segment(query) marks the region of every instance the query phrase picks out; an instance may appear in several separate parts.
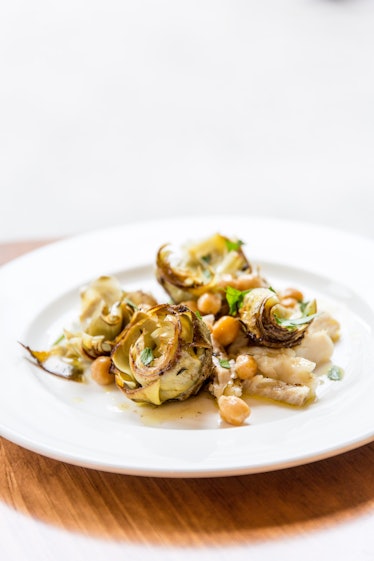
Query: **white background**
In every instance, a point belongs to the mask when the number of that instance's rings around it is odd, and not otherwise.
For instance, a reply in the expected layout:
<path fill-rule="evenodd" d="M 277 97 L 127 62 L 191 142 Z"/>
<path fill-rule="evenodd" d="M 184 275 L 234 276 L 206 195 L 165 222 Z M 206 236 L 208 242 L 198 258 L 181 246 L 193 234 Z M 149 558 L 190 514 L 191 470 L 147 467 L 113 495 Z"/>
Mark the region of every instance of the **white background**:
<path fill-rule="evenodd" d="M 370 0 L 205 0 L 171 1 L 129 0 L 83 1 L 11 0 L 0 7 L 0 241 L 69 235 L 112 225 L 171 215 L 219 214 L 227 212 L 302 220 L 325 224 L 373 237 L 374 131 L 374 3 Z"/>

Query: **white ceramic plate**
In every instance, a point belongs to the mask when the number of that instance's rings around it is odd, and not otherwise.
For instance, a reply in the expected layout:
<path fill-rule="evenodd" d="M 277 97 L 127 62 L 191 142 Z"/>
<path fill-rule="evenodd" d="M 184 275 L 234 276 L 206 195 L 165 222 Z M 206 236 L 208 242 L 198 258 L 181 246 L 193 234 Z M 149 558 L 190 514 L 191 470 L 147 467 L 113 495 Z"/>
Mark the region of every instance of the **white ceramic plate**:
<path fill-rule="evenodd" d="M 176 477 L 200 477 L 245 474 L 284 468 L 325 458 L 354 448 L 374 439 L 374 408 L 371 401 L 374 391 L 373 301 L 371 297 L 374 275 L 372 260 L 374 245 L 372 241 L 326 228 L 298 223 L 247 217 L 209 217 L 194 219 L 179 219 L 132 225 L 90 233 L 45 247 L 12 262 L 1 269 L 1 335 L 2 339 L 0 409 L 1 432 L 4 437 L 24 447 L 50 457 L 87 467 L 128 474 Z M 75 315 L 79 307 L 79 288 L 101 274 L 116 274 L 126 288 L 150 289 L 160 298 L 167 299 L 153 277 L 154 259 L 158 247 L 167 241 L 181 242 L 206 236 L 216 231 L 245 240 L 246 253 L 253 265 L 261 265 L 263 273 L 275 287 L 298 286 L 309 297 L 317 297 L 321 307 L 329 309 L 342 324 L 342 336 L 334 354 L 334 361 L 345 369 L 343 381 L 320 384 L 317 402 L 301 410 L 254 400 L 248 424 L 241 427 L 230 427 L 221 425 L 214 401 L 203 395 L 183 403 L 175 403 L 158 408 L 142 407 L 131 404 L 118 389 L 102 389 L 91 382 L 80 384 L 59 379 L 43 372 L 28 361 L 18 341 L 39 349 L 48 346 Z"/>

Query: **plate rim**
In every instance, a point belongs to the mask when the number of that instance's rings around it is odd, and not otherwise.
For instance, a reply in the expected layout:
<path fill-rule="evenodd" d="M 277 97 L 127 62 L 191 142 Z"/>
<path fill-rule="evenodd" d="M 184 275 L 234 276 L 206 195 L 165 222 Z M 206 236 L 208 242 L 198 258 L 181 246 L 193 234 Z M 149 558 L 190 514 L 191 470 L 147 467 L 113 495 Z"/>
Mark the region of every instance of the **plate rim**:
<path fill-rule="evenodd" d="M 239 475 L 272 471 L 305 464 L 334 456 L 366 444 L 374 440 L 374 428 L 359 436 L 334 447 L 328 447 L 319 453 L 305 454 L 279 462 L 268 462 L 260 466 L 214 467 L 205 466 L 184 468 L 176 466 L 170 470 L 154 467 L 139 466 L 135 467 L 114 465 L 107 461 L 98 459 L 92 461 L 88 461 L 73 454 L 69 456 L 67 452 L 60 452 L 40 443 L 38 444 L 30 438 L 15 431 L 4 422 L 0 411 L 0 423 L 2 435 L 9 440 L 34 452 L 62 461 L 90 468 L 132 475 L 139 475 L 163 477 L 209 477 Z M 93 231 L 53 242 L 17 258 L 4 265 L 0 270 L 0 279 L 15 272 L 19 273 L 32 262 L 64 252 L 72 245 L 82 245 L 90 239 L 102 236 L 109 238 L 119 232 L 134 231 L 151 226 L 163 224 L 185 224 L 191 222 L 191 217 L 180 217 L 169 220 L 137 222 Z M 260 223 L 272 224 L 276 227 L 288 225 L 293 228 L 301 224 L 304 231 L 332 233 L 339 238 L 350 239 L 354 242 L 366 243 L 370 246 L 374 246 L 373 242 L 366 238 L 321 225 L 269 218 L 234 216 L 218 216 L 200 217 L 200 222 L 205 219 L 209 223 L 229 220 L 231 224 L 235 222 L 242 223 L 243 219 Z"/>

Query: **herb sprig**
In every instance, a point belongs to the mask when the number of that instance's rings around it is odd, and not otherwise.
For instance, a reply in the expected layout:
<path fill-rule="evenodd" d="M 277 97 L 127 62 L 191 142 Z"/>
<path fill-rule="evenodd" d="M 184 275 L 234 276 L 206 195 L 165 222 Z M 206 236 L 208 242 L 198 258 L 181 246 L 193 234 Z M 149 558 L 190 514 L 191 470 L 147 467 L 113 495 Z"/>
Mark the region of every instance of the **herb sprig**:
<path fill-rule="evenodd" d="M 240 240 L 235 241 L 227 239 L 226 238 L 225 243 L 228 250 L 229 251 L 238 251 L 243 244 L 244 246 L 244 242 Z"/>
<path fill-rule="evenodd" d="M 328 378 L 333 381 L 340 381 L 343 377 L 344 373 L 342 368 L 336 365 L 332 365 L 334 366 L 331 366 L 327 374 Z"/>
<path fill-rule="evenodd" d="M 317 315 L 318 314 L 312 314 L 308 316 L 303 316 L 296 318 L 284 318 L 277 316 L 274 314 L 275 319 L 278 325 L 291 330 L 303 325 L 310 323 Z"/>
<path fill-rule="evenodd" d="M 140 355 L 140 358 L 142 362 L 145 366 L 148 366 L 154 359 L 154 357 L 152 349 L 149 347 L 145 347 L 142 351 Z"/>
<path fill-rule="evenodd" d="M 230 369 L 231 367 L 229 360 L 225 359 L 219 359 L 219 363 L 221 367 L 226 369 Z"/>
<path fill-rule="evenodd" d="M 226 299 L 229 305 L 229 311 L 230 315 L 236 315 L 243 304 L 244 298 L 252 289 L 250 289 L 243 291 L 237 289 L 231 286 L 227 286 L 226 291 Z"/>

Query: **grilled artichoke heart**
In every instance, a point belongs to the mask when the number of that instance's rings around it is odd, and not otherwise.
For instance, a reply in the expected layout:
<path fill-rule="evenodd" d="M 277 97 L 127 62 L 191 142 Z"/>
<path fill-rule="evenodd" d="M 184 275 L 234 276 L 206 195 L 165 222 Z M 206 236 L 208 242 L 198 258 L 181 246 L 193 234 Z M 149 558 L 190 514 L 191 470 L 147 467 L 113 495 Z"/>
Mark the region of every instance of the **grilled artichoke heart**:
<path fill-rule="evenodd" d="M 252 268 L 242 250 L 242 243 L 238 241 L 233 241 L 226 237 L 219 234 L 216 234 L 198 243 L 191 243 L 180 248 L 175 248 L 169 244 L 164 245 L 158 250 L 156 266 L 156 276 L 158 281 L 172 298 L 175 303 L 196 299 L 205 292 L 219 290 L 220 281 L 224 275 L 230 275 L 234 278 L 244 273 L 252 273 Z"/>
<path fill-rule="evenodd" d="M 300 308 L 296 313 L 281 306 L 280 301 L 277 295 L 272 289 L 264 288 L 254 288 L 246 293 L 239 311 L 239 316 L 251 341 L 256 344 L 275 348 L 286 347 L 292 347 L 300 342 L 309 324 L 314 318 L 316 314 L 316 304 L 315 300 L 311 301 L 301 312 Z"/>
<path fill-rule="evenodd" d="M 130 323 L 118 338 L 111 355 L 117 386 L 133 401 L 158 405 L 169 400 L 184 400 L 197 393 L 206 379 L 212 374 L 212 348 L 209 331 L 203 321 L 184 305 L 176 305 L 162 304 L 145 311 L 136 312 Z"/>

